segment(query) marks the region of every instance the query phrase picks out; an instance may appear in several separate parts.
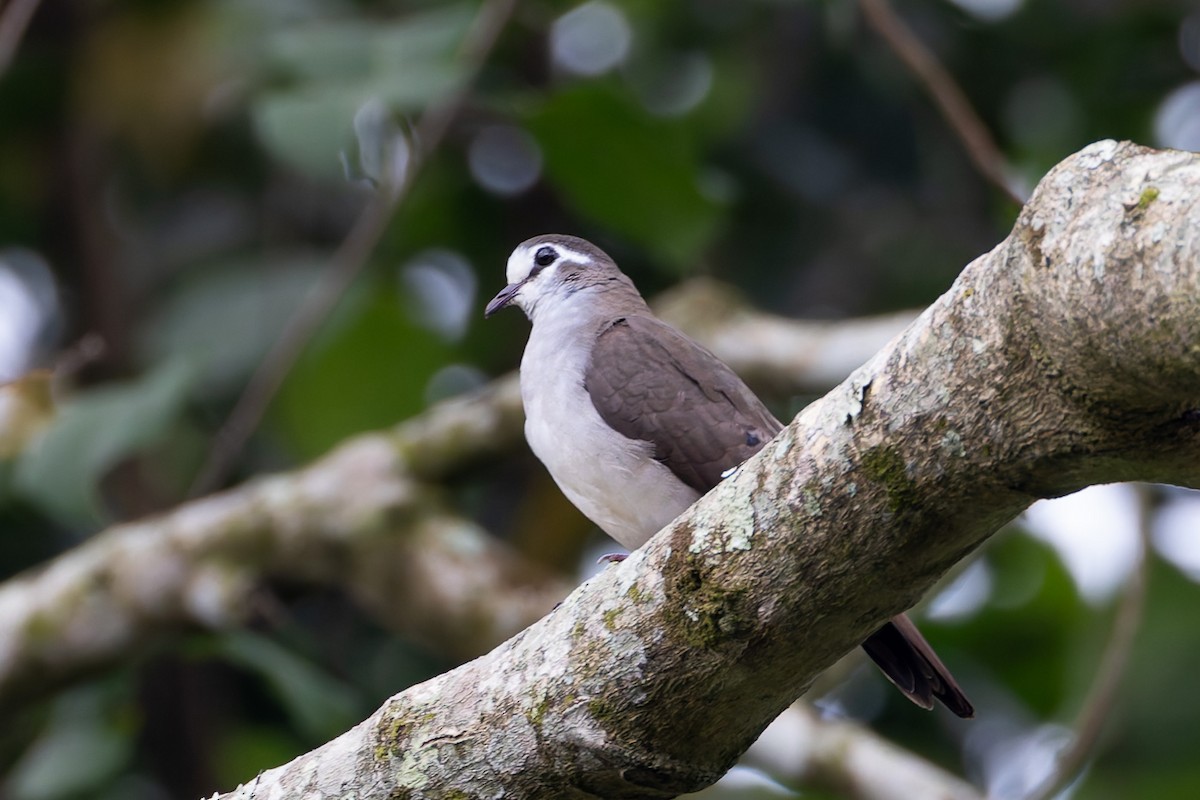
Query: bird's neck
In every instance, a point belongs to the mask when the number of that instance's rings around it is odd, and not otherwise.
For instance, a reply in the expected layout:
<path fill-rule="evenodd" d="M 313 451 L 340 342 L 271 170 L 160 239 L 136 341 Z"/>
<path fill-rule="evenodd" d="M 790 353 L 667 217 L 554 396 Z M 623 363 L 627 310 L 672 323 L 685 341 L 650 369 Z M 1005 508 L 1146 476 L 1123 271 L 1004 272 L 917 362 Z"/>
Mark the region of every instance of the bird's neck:
<path fill-rule="evenodd" d="M 649 307 L 633 285 L 622 274 L 621 278 L 588 284 L 573 290 L 569 288 L 560 295 L 547 302 L 539 302 L 530 315 L 534 335 L 553 330 L 559 335 L 569 331 L 576 332 L 584 328 L 600 326 L 618 317 L 651 314 Z"/>
<path fill-rule="evenodd" d="M 559 380 L 577 381 L 582 377 L 595 339 L 617 318 L 651 314 L 647 304 L 627 280 L 619 283 L 594 284 L 538 304 L 530 316 L 532 327 L 521 365 L 523 392 L 529 393 L 544 383 L 548 385 Z"/>

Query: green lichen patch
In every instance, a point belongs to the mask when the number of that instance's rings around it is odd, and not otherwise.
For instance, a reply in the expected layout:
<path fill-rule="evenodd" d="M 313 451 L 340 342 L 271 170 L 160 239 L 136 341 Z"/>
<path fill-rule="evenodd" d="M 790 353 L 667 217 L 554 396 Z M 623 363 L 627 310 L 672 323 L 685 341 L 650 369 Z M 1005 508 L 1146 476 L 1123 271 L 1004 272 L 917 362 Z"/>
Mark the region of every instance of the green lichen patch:
<path fill-rule="evenodd" d="M 550 697 L 544 696 L 532 706 L 527 713 L 527 718 L 534 727 L 540 730 L 542 721 L 550 707 Z"/>
<path fill-rule="evenodd" d="M 55 640 L 60 634 L 62 627 L 50 611 L 43 610 L 29 616 L 24 624 L 21 638 L 33 645 L 41 645 Z"/>
<path fill-rule="evenodd" d="M 729 586 L 706 578 L 704 567 L 696 560 L 690 559 L 684 565 L 669 571 L 665 578 L 667 632 L 693 647 L 710 649 L 749 637 L 756 624 L 756 610 L 746 590 Z"/>
<path fill-rule="evenodd" d="M 823 513 L 822 500 L 824 493 L 820 487 L 815 486 L 810 483 L 803 488 L 801 492 L 802 503 L 805 513 L 813 519 L 821 517 Z"/>
<path fill-rule="evenodd" d="M 376 728 L 378 735 L 374 749 L 374 755 L 377 761 L 386 761 L 391 757 L 401 752 L 406 748 L 410 729 L 421 721 L 412 718 L 408 714 L 396 712 L 383 719 Z"/>
<path fill-rule="evenodd" d="M 1122 202 L 1126 213 L 1127 222 L 1134 222 L 1139 221 L 1146 211 L 1160 196 L 1160 190 L 1154 186 L 1146 186 L 1136 199 L 1130 197 Z"/>
<path fill-rule="evenodd" d="M 605 628 L 611 632 L 615 632 L 617 620 L 622 612 L 622 608 L 616 607 L 605 610 L 602 615 Z"/>
<path fill-rule="evenodd" d="M 638 583 L 634 581 L 625 592 L 625 596 L 637 605 L 645 604 L 650 599 L 648 593 L 641 589 Z"/>
<path fill-rule="evenodd" d="M 906 464 L 898 450 L 892 447 L 880 446 L 867 451 L 863 456 L 861 462 L 864 473 L 872 480 L 883 485 L 887 495 L 889 510 L 896 513 L 915 508 L 918 497 L 916 484 L 908 475 Z"/>

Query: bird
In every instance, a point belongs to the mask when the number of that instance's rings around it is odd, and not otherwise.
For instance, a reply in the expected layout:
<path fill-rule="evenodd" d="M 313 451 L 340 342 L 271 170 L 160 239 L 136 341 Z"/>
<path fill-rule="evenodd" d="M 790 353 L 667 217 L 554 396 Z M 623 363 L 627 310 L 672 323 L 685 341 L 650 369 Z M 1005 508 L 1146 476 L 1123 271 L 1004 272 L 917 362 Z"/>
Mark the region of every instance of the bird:
<path fill-rule="evenodd" d="M 727 364 L 694 340 L 655 316 L 633 283 L 604 251 L 580 237 L 546 233 L 521 242 L 506 261 L 506 284 L 485 307 L 485 318 L 513 305 L 523 311 L 532 325 L 519 371 L 527 442 L 564 494 L 588 518 L 624 547 L 633 551 L 677 517 L 783 429 L 783 425 Z M 915 704 L 930 710 L 936 699 L 961 718 L 973 717 L 974 708 L 945 666 L 907 615 L 893 617 L 864 641 L 861 646 L 892 683 Z"/>

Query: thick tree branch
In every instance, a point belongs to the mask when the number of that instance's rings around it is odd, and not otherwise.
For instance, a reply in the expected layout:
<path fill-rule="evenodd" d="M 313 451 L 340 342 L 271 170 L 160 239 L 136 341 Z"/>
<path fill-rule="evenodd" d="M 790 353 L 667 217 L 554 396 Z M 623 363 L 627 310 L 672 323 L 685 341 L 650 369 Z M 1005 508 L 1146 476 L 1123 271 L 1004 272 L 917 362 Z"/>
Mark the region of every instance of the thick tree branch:
<path fill-rule="evenodd" d="M 1093 483 L 1141 479 L 1192 486 L 1200 480 L 1200 156 L 1101 142 L 1064 161 L 1043 180 L 1006 241 L 967 267 L 949 291 L 883 351 L 795 419 L 775 441 L 631 557 L 583 585 L 549 616 L 482 658 L 395 696 L 366 721 L 316 751 L 260 776 L 228 797 L 463 797 L 662 798 L 714 782 L 767 725 L 826 668 L 888 617 L 910 606 L 947 569 L 1035 499 L 1063 494 Z"/>

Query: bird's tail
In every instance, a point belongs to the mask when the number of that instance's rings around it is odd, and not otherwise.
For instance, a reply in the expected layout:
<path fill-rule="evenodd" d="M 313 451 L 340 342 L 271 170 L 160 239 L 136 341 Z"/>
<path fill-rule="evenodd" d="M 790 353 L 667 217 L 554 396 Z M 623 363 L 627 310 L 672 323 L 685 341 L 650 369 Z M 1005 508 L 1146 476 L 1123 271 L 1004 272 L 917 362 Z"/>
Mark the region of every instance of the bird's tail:
<path fill-rule="evenodd" d="M 975 710 L 948 670 L 916 627 L 907 616 L 902 614 L 893 618 L 865 641 L 862 647 L 890 681 L 915 703 L 923 708 L 932 709 L 934 697 L 959 717 L 972 718 Z"/>

